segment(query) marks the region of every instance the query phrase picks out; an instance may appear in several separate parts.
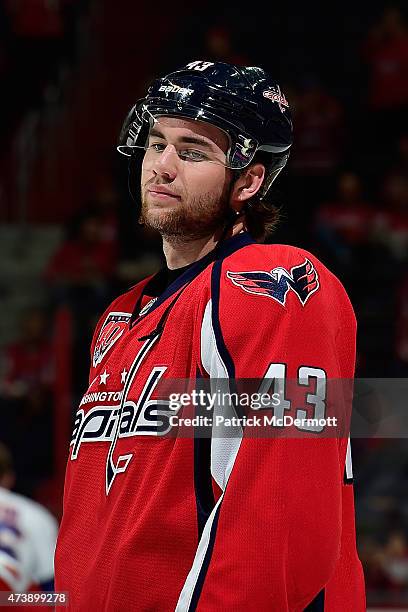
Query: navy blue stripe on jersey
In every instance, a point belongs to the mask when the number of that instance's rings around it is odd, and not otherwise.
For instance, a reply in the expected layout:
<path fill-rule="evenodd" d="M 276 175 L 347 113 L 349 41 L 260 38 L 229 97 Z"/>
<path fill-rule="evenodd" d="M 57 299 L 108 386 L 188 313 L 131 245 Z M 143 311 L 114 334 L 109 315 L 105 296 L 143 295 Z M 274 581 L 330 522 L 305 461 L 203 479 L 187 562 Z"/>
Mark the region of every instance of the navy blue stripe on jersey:
<path fill-rule="evenodd" d="M 319 593 L 314 599 L 304 610 L 304 612 L 324 612 L 325 608 L 325 589 L 322 589 Z"/>
<path fill-rule="evenodd" d="M 226 367 L 229 379 L 230 393 L 237 393 L 237 388 L 235 378 L 235 366 L 232 358 L 228 350 L 224 341 L 219 315 L 220 301 L 220 286 L 223 260 L 219 260 L 215 262 L 212 273 L 211 284 L 212 308 L 212 322 L 217 348 L 222 361 Z M 244 409 L 238 404 L 234 404 L 234 408 L 237 416 L 240 418 L 244 416 Z"/>
<path fill-rule="evenodd" d="M 354 481 L 354 478 L 352 477 L 348 477 L 347 474 L 347 469 L 345 466 L 344 473 L 344 484 L 347 485 L 352 485 Z"/>
<path fill-rule="evenodd" d="M 190 605 L 187 612 L 196 612 L 198 602 L 200 597 L 211 558 L 215 542 L 215 537 L 217 529 L 218 522 L 220 509 L 222 504 L 220 504 L 215 514 L 214 519 L 211 530 L 209 542 L 207 549 L 200 572 L 195 586 Z"/>
<path fill-rule="evenodd" d="M 235 389 L 235 368 L 234 363 L 224 341 L 222 333 L 219 315 L 220 291 L 220 285 L 223 260 L 219 259 L 214 264 L 211 277 L 212 326 L 219 356 L 225 367 L 228 375 L 230 389 L 233 393 Z M 222 503 L 221 502 L 216 511 L 212 525 L 208 544 L 201 568 L 197 578 L 188 612 L 191 612 L 196 610 L 211 560 L 216 537 L 219 514 Z M 239 413 L 237 405 L 233 408 Z M 206 440 L 200 440 L 202 443 Z"/>
<path fill-rule="evenodd" d="M 211 438 L 201 437 L 200 432 L 195 430 L 194 447 L 194 482 L 196 501 L 198 529 L 198 538 L 200 539 L 202 535 L 204 527 L 215 504 L 214 494 L 212 486 L 211 465 Z M 204 380 L 197 369 L 196 378 L 197 381 Z"/>
<path fill-rule="evenodd" d="M 212 273 L 211 282 L 212 310 L 212 324 L 218 351 L 221 358 L 227 369 L 227 372 L 230 379 L 235 379 L 235 367 L 231 356 L 226 346 L 223 338 L 219 316 L 220 288 L 220 284 L 223 260 L 219 260 L 215 262 Z"/>
<path fill-rule="evenodd" d="M 204 527 L 215 504 L 214 493 L 213 494 L 211 471 L 211 438 L 196 437 L 194 440 L 194 483 L 196 500 L 198 531 L 198 538 L 200 539 L 202 535 Z"/>
<path fill-rule="evenodd" d="M 255 242 L 248 232 L 243 232 L 225 240 L 217 246 L 217 259 L 222 259 L 226 257 L 245 246 L 252 244 L 255 244 Z"/>

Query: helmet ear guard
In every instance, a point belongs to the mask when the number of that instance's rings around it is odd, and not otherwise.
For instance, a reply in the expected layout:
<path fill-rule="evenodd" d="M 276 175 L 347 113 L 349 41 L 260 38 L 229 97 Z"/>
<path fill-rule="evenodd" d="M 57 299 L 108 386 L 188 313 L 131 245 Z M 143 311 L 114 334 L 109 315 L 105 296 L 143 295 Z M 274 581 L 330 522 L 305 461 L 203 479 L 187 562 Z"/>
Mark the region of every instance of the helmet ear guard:
<path fill-rule="evenodd" d="M 260 190 L 259 197 L 260 201 L 265 200 L 271 187 L 273 183 L 285 166 L 290 155 L 289 151 L 288 151 L 280 155 L 276 154 L 268 164 L 264 164 L 266 169 L 264 182 Z"/>
<path fill-rule="evenodd" d="M 252 207 L 253 199 L 255 199 L 264 202 L 266 199 L 273 183 L 285 166 L 290 155 L 289 151 L 282 154 L 264 154 L 266 152 L 258 150 L 250 163 L 261 163 L 265 168 L 265 175 L 264 180 L 258 192 L 243 208 Z M 237 179 L 241 172 L 237 172 Z"/>

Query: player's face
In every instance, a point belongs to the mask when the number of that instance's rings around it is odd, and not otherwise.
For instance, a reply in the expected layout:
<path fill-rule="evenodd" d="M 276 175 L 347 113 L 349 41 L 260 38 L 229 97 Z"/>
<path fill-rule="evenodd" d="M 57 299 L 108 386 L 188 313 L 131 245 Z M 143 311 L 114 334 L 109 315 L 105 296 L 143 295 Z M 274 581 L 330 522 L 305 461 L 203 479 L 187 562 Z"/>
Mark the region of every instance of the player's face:
<path fill-rule="evenodd" d="M 229 144 L 228 136 L 221 130 L 207 123 L 187 119 L 171 117 L 159 117 L 150 131 L 147 147 L 142 166 L 141 185 L 142 206 L 141 219 L 145 224 L 157 230 L 164 236 L 178 236 L 183 239 L 194 239 L 212 235 L 217 229 L 223 226 L 229 205 L 229 198 L 232 173 L 224 165 Z"/>

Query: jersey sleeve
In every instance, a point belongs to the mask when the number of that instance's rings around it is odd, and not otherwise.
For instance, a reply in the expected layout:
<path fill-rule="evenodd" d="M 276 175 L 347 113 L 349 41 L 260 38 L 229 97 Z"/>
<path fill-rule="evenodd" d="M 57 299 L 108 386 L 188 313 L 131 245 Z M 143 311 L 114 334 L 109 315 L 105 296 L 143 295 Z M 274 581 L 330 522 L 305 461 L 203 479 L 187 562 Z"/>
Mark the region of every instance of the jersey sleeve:
<path fill-rule="evenodd" d="M 301 611 L 320 597 L 333 572 L 340 555 L 342 523 L 342 487 L 347 442 L 334 438 L 307 437 L 288 439 L 274 437 L 258 439 L 244 436 L 242 428 L 232 437 L 213 437 L 211 448 L 211 468 L 212 476 L 221 493 L 207 521 L 200 539 L 193 564 L 180 596 L 177 611 L 250 610 Z M 244 275 L 251 269 L 227 261 L 214 265 L 211 298 L 206 305 L 201 328 L 201 367 L 214 379 L 264 378 L 273 363 L 287 378 L 297 379 L 301 367 L 322 371 L 329 377 L 353 376 L 355 320 L 344 289 L 316 260 L 308 270 L 313 294 L 303 301 L 296 292 L 296 284 L 281 285 L 287 292 L 264 291 L 271 279 Z M 294 276 L 293 267 L 305 261 L 303 253 L 293 249 L 291 253 L 283 253 L 280 263 L 282 276 L 287 272 Z"/>

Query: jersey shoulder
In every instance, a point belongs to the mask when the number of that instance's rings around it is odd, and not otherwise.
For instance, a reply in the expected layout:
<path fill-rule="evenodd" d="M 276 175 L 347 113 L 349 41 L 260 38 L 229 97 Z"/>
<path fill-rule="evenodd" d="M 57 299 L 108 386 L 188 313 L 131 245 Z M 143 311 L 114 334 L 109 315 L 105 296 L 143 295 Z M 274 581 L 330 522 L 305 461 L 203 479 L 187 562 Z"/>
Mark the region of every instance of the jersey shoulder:
<path fill-rule="evenodd" d="M 324 274 L 335 277 L 317 257 L 305 249 L 296 246 L 281 244 L 250 244 L 243 248 L 236 251 L 226 258 L 225 261 L 234 265 L 242 262 L 247 266 L 257 266 L 261 268 L 269 268 L 273 269 L 277 267 L 290 267 L 302 264 L 307 259 Z"/>
<path fill-rule="evenodd" d="M 343 286 L 337 277 L 314 255 L 308 251 L 299 247 L 281 244 L 251 244 L 235 252 L 224 260 L 223 271 L 223 291 L 235 295 L 238 287 L 243 294 L 270 298 L 270 304 L 277 302 L 283 306 L 288 307 L 292 305 L 297 307 L 316 302 L 329 304 L 335 303 L 337 312 L 339 308 L 354 319 L 354 314 L 350 301 Z"/>

